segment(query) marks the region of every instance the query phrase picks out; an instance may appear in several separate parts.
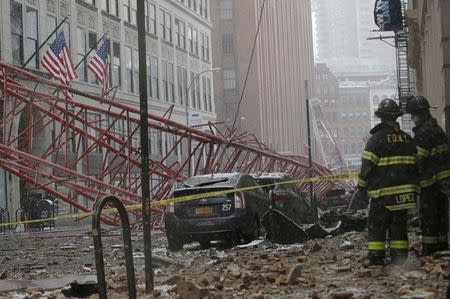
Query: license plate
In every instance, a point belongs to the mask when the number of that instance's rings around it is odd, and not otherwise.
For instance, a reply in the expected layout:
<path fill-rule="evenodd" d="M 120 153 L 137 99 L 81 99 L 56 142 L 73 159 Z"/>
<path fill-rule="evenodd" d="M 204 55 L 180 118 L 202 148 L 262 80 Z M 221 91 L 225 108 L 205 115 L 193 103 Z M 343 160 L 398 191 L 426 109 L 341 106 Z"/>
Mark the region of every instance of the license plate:
<path fill-rule="evenodd" d="M 196 208 L 196 215 L 212 214 L 211 213 L 213 212 L 212 207 L 198 207 L 200 208 Z"/>

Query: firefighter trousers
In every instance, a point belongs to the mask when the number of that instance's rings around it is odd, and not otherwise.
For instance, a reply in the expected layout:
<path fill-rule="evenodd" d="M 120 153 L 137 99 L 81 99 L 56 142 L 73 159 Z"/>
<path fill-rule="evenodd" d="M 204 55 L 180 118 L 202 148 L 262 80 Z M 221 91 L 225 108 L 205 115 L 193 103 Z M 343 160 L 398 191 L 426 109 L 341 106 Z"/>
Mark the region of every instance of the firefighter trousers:
<path fill-rule="evenodd" d="M 448 249 L 448 240 L 449 216 L 448 218 L 449 209 L 448 196 L 441 192 L 436 184 L 426 188 L 422 188 L 419 202 L 421 221 L 423 255 L 429 255 L 436 251 Z"/>
<path fill-rule="evenodd" d="M 371 199 L 369 211 L 368 224 L 368 243 L 369 259 L 377 259 L 384 258 L 385 254 L 385 248 L 386 234 L 388 231 L 389 237 L 389 241 L 390 255 L 393 262 L 406 259 L 408 254 L 408 243 L 407 228 L 408 210 L 399 210 L 391 211 L 385 207 L 386 199 L 388 198 L 379 198 L 375 199 Z"/>

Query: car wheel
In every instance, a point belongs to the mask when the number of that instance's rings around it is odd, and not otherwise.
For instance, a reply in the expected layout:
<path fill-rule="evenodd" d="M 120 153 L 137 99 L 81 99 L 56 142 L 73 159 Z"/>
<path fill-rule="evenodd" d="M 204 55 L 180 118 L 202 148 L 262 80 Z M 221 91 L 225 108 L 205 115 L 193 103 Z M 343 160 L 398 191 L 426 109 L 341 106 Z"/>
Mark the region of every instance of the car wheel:
<path fill-rule="evenodd" d="M 178 251 L 183 249 L 184 241 L 178 238 L 169 238 L 167 239 L 168 243 L 168 249 L 172 251 Z"/>
<path fill-rule="evenodd" d="M 255 215 L 254 226 L 254 230 L 250 234 L 246 234 L 243 236 L 243 240 L 245 243 L 249 243 L 254 240 L 258 238 L 260 235 L 260 223 L 259 216 L 257 215 Z"/>
<path fill-rule="evenodd" d="M 199 242 L 202 249 L 206 249 L 210 248 L 211 244 L 211 241 L 208 239 L 200 239 Z"/>

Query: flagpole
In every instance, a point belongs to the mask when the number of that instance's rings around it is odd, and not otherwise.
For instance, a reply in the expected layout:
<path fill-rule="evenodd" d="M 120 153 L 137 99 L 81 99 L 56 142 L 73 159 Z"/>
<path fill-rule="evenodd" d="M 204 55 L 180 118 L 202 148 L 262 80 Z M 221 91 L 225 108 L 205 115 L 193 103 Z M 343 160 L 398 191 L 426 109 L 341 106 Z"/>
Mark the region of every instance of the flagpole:
<path fill-rule="evenodd" d="M 47 42 L 52 36 L 62 25 L 68 18 L 69 17 L 65 17 L 58 25 L 48 36 L 45 40 L 45 41 L 41 43 L 41 44 L 38 48 L 28 59 L 22 66 L 22 68 L 25 68 L 26 66 L 33 58 L 39 51 Z"/>
<path fill-rule="evenodd" d="M 98 44 L 103 40 L 106 35 L 106 33 L 103 34 L 103 35 L 91 49 L 90 47 L 90 50 L 84 55 L 83 59 L 79 61 L 77 65 L 76 65 L 74 69 L 76 70 L 82 62 L 84 62 L 89 54 L 95 49 L 96 49 Z"/>

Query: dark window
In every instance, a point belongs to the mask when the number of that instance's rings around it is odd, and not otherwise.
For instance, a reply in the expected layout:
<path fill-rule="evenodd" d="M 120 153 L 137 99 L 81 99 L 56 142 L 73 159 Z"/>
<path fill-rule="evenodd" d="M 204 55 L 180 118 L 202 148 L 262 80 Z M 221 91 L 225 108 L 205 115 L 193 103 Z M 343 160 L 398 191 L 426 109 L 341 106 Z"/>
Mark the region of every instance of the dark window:
<path fill-rule="evenodd" d="M 126 46 L 125 49 L 126 69 L 126 87 L 127 85 L 126 91 L 131 92 L 131 93 L 134 92 L 134 88 L 133 83 L 134 85 L 133 74 L 133 61 L 132 54 L 133 56 L 133 51 L 131 48 L 131 47 Z"/>
<path fill-rule="evenodd" d="M 131 24 L 136 25 L 136 17 L 137 5 L 136 0 L 125 0 L 124 3 L 124 20 Z"/>
<path fill-rule="evenodd" d="M 161 9 L 160 12 L 160 19 L 161 31 L 161 35 L 163 39 L 169 42 L 172 42 L 172 19 L 171 15 L 167 12 Z"/>
<path fill-rule="evenodd" d="M 78 36 L 78 50 L 77 55 L 78 59 L 78 63 L 82 62 L 81 63 L 78 68 L 77 71 L 79 79 L 86 82 L 87 80 L 87 74 L 86 59 L 84 59 L 84 57 L 87 51 L 87 41 L 86 30 L 83 28 L 79 27 L 77 28 Z"/>
<path fill-rule="evenodd" d="M 113 48 L 112 55 L 113 53 L 112 65 L 113 63 L 112 70 L 112 80 L 113 86 L 117 86 L 121 87 L 121 70 L 120 51 L 120 44 L 117 42 L 113 42 Z"/>
<path fill-rule="evenodd" d="M 26 30 L 25 53 L 25 60 L 28 60 L 36 51 L 39 45 L 38 42 L 38 12 L 34 9 L 26 6 L 26 26 L 27 30 Z M 39 64 L 39 56 L 37 52 L 31 61 L 28 63 L 27 67 L 38 68 Z"/>
<path fill-rule="evenodd" d="M 185 23 L 182 21 L 176 18 L 175 20 L 175 24 L 176 38 L 177 46 L 183 49 L 186 49 L 186 44 L 185 27 Z"/>
<path fill-rule="evenodd" d="M 11 31 L 11 42 L 13 63 L 15 64 L 22 65 L 24 61 L 23 60 L 23 24 L 22 9 L 22 5 L 14 1 L 10 1 L 10 9 Z"/>
<path fill-rule="evenodd" d="M 145 4 L 145 15 L 146 31 L 155 35 L 156 35 L 156 9 L 155 5 L 146 1 Z"/>
<path fill-rule="evenodd" d="M 208 111 L 208 103 L 207 86 L 207 78 L 205 77 L 202 78 L 202 82 L 203 100 L 203 109 L 206 111 Z"/>
<path fill-rule="evenodd" d="M 94 55 L 95 55 L 97 39 L 97 34 L 93 32 L 89 32 L 88 38 L 89 50 L 94 48 L 94 50 L 92 50 L 89 56 L 88 60 L 89 62 Z M 88 78 L 89 82 L 94 84 L 98 82 L 97 81 L 95 75 L 91 72 L 93 71 L 88 71 Z"/>
<path fill-rule="evenodd" d="M 152 56 L 151 70 L 152 76 L 152 96 L 154 99 L 158 99 L 160 98 L 159 91 L 159 77 L 158 62 L 158 58 L 154 56 Z"/>
<path fill-rule="evenodd" d="M 178 99 L 178 103 L 179 101 L 180 105 L 184 105 L 183 100 L 184 102 L 184 98 L 183 94 L 184 92 L 182 74 L 182 68 L 179 66 L 177 66 L 177 81 Z"/>
<path fill-rule="evenodd" d="M 168 68 L 167 72 L 168 74 L 169 92 L 168 100 L 172 102 L 173 103 L 175 103 L 175 90 L 174 71 L 174 67 L 173 63 L 168 62 L 167 66 Z"/>
<path fill-rule="evenodd" d="M 191 95 L 191 104 L 193 108 L 196 108 L 197 106 L 196 96 L 195 87 L 195 83 L 193 81 L 195 77 L 195 76 L 194 72 L 190 72 L 190 85 L 191 91 L 190 89 Z"/>
<path fill-rule="evenodd" d="M 233 8 L 232 4 L 232 0 L 220 0 L 220 15 L 222 19 L 227 20 L 232 19 L 233 15 L 233 13 L 232 8 Z"/>
<path fill-rule="evenodd" d="M 115 16 L 118 16 L 118 0 L 102 0 L 102 9 Z"/>
<path fill-rule="evenodd" d="M 223 35 L 222 33 L 222 48 L 223 54 L 232 54 L 233 52 L 234 47 L 233 38 L 233 34 L 228 33 L 224 33 Z"/>
<path fill-rule="evenodd" d="M 189 97 L 188 90 L 188 73 L 187 69 L 183 68 L 183 86 L 185 91 L 184 92 L 185 102 L 186 106 L 189 106 L 189 102 L 188 95 Z"/>

